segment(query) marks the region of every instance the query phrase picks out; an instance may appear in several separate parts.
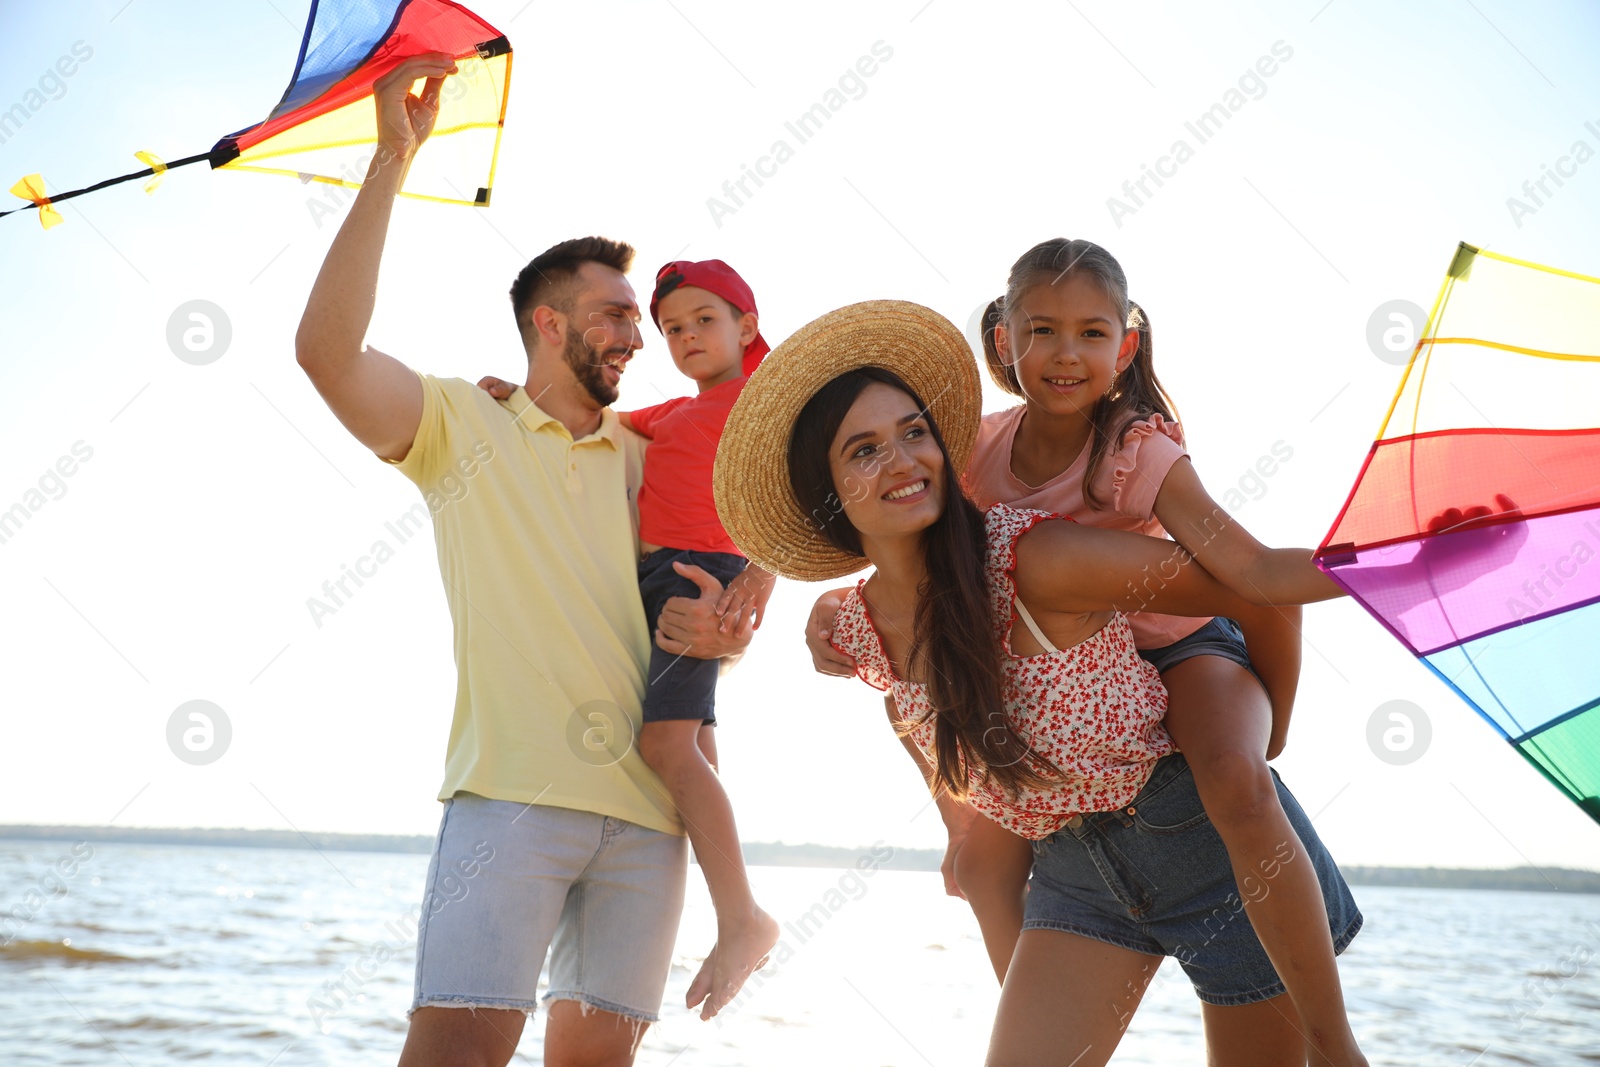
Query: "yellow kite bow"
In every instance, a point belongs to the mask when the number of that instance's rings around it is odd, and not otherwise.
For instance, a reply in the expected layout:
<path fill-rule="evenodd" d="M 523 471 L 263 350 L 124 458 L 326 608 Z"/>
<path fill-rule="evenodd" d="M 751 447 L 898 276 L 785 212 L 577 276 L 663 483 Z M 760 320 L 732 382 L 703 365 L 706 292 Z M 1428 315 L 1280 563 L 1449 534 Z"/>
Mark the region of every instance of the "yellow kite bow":
<path fill-rule="evenodd" d="M 51 204 L 50 199 L 46 194 L 42 175 L 36 173 L 22 178 L 9 190 L 18 197 L 29 200 L 37 206 L 43 228 L 48 229 L 64 221 L 63 217 Z"/>

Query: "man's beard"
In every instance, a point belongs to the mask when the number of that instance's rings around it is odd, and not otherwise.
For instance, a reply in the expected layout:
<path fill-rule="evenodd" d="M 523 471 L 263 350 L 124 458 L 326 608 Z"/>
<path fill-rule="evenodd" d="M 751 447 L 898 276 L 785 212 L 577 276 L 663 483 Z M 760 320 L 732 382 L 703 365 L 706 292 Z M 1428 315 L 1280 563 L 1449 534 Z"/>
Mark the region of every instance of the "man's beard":
<path fill-rule="evenodd" d="M 581 387 L 602 407 L 615 403 L 620 392 L 605 379 L 603 368 L 604 361 L 602 354 L 593 349 L 585 342 L 581 333 L 575 330 L 569 330 L 564 352 L 565 359 Z M 624 352 L 616 352 L 619 357 Z"/>

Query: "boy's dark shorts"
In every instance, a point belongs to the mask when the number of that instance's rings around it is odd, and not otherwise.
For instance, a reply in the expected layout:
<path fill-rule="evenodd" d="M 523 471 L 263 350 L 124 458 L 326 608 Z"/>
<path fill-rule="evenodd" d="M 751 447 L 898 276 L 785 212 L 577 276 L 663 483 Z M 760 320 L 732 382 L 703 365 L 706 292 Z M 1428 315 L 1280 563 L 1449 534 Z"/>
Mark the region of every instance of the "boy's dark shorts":
<path fill-rule="evenodd" d="M 643 709 L 643 722 L 697 719 L 706 724 L 715 725 L 714 702 L 720 659 L 698 659 L 689 654 L 673 655 L 652 644 Z M 694 599 L 700 595 L 699 586 L 675 572 L 674 561 L 702 568 L 726 586 L 746 568 L 748 560 L 736 554 L 662 548 L 645 557 L 638 566 L 638 577 L 645 614 L 653 635 L 666 600 L 678 596 Z"/>

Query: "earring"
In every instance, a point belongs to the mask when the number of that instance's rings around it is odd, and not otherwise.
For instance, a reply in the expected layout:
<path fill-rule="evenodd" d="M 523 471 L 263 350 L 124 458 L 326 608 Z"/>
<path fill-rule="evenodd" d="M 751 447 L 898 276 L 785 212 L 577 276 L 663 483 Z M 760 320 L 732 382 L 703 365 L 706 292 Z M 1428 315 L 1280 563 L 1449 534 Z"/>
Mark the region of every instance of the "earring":
<path fill-rule="evenodd" d="M 1107 388 L 1105 395 L 1109 397 L 1113 393 L 1115 392 L 1117 379 L 1119 372 L 1114 371 Z"/>

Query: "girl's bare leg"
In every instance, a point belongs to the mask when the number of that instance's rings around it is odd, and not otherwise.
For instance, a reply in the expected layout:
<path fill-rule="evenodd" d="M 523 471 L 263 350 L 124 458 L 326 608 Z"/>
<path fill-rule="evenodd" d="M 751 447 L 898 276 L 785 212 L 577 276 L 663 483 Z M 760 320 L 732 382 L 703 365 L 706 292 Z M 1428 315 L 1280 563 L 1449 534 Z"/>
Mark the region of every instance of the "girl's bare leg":
<path fill-rule="evenodd" d="M 1170 694 L 1167 727 L 1187 759 L 1205 810 L 1226 846 L 1243 904 L 1256 934 L 1292 998 L 1312 1065 L 1366 1066 L 1349 1026 L 1321 887 L 1303 845 L 1281 806 L 1265 755 L 1272 723 L 1266 692 L 1246 669 L 1220 656 L 1204 655 L 1185 660 L 1162 675 Z"/>
<path fill-rule="evenodd" d="M 1241 1006 L 1223 1007 L 1202 1003 L 1202 1013 L 1207 1046 L 1207 1067 L 1302 1067 L 1319 1062 L 1302 1039 L 1298 1016 L 1288 995 L 1284 994 L 1269 1000 Z"/>
<path fill-rule="evenodd" d="M 973 909 L 998 980 L 1003 983 L 1022 929 L 1025 892 L 1032 863 L 1032 847 L 1029 842 L 981 815 L 974 820 L 955 858 L 955 877 L 958 886 Z"/>

